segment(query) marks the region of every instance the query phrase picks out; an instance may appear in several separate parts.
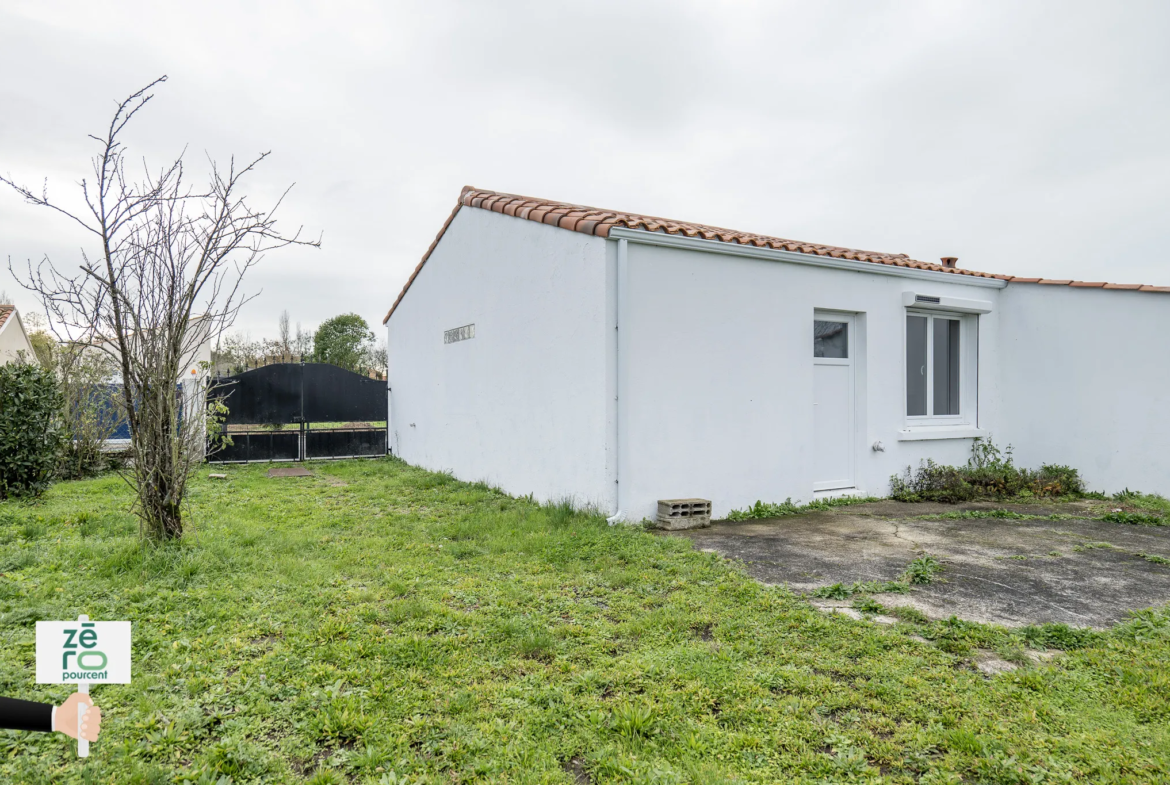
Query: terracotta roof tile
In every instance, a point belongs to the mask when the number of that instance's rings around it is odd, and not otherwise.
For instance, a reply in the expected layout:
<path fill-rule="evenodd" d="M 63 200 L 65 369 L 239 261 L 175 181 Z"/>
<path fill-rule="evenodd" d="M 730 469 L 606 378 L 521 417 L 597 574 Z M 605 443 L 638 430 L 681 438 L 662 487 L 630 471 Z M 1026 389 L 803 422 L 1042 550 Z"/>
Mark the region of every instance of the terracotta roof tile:
<path fill-rule="evenodd" d="M 6 322 L 15 309 L 14 305 L 0 304 L 0 327 L 3 327 Z"/>
<path fill-rule="evenodd" d="M 699 224 L 636 214 L 602 210 L 597 208 L 490 191 L 464 186 L 455 209 L 408 280 L 383 322 L 387 321 L 461 207 L 481 208 L 590 235 L 607 238 L 612 227 L 620 227 L 786 251 L 884 265 L 933 271 L 956 275 L 1001 280 L 1011 283 L 1029 283 L 1087 288 L 1120 289 L 1170 293 L 1170 288 L 1137 284 L 1117 284 L 1019 277 L 981 272 L 910 259 L 906 254 L 888 254 L 832 246 L 812 244 Z"/>

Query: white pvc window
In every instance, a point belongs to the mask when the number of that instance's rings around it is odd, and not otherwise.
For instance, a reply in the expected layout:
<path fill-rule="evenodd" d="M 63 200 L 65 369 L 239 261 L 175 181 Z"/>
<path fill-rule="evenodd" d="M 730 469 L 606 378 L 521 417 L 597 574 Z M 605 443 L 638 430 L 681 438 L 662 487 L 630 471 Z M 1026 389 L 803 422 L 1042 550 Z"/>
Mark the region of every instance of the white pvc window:
<path fill-rule="evenodd" d="M 962 316 L 907 312 L 906 321 L 906 417 L 912 420 L 937 420 L 941 422 L 961 422 L 967 403 L 964 399 L 964 389 L 968 384 L 966 367 L 970 364 L 969 357 L 973 357 L 965 345 Z"/>
<path fill-rule="evenodd" d="M 814 358 L 824 358 L 845 359 L 849 358 L 849 323 L 840 321 L 814 320 L 814 339 L 813 354 Z"/>

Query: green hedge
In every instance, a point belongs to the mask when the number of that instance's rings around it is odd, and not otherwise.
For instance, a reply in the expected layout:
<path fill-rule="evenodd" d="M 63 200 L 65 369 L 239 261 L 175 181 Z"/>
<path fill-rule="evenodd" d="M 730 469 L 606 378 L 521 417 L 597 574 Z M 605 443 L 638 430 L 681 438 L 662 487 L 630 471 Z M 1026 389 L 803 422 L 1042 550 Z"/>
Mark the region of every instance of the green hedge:
<path fill-rule="evenodd" d="M 57 468 L 64 441 L 64 431 L 62 417 L 62 395 L 53 374 L 39 365 L 16 362 L 0 366 L 0 499 L 15 496 L 39 496 L 49 485 Z"/>

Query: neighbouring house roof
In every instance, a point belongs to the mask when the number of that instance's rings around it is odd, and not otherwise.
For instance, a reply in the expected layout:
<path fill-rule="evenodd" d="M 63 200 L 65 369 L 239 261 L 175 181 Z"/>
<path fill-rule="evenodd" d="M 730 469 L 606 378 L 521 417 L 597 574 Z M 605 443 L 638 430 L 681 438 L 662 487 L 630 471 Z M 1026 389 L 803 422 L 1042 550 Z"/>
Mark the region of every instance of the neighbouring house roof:
<path fill-rule="evenodd" d="M 933 271 L 957 275 L 1004 280 L 1010 283 L 1029 283 L 1087 288 L 1115 289 L 1170 293 L 1170 287 L 1018 277 L 987 273 L 910 259 L 906 254 L 890 254 L 803 242 L 681 221 L 596 208 L 480 189 L 465 185 L 455 207 L 406 283 L 383 321 L 387 322 L 462 207 L 478 208 L 599 237 L 608 237 L 611 227 L 617 227 L 678 235 L 694 238 L 886 265 Z"/>
<path fill-rule="evenodd" d="M 15 313 L 15 306 L 11 305 L 0 304 L 0 328 L 2 328 L 7 321 L 11 314 Z"/>

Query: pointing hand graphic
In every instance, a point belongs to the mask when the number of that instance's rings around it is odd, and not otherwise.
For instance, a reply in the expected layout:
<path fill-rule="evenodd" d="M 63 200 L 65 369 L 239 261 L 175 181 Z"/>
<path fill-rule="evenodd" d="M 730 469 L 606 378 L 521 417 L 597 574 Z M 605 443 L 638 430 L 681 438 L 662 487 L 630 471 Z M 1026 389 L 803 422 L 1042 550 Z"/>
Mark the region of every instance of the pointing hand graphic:
<path fill-rule="evenodd" d="M 78 718 L 79 704 L 87 706 L 81 725 L 81 738 L 87 741 L 96 741 L 100 732 L 101 710 L 92 704 L 91 696 L 80 693 L 74 693 L 55 711 L 53 719 L 53 730 L 63 733 L 72 738 L 78 738 Z"/>

